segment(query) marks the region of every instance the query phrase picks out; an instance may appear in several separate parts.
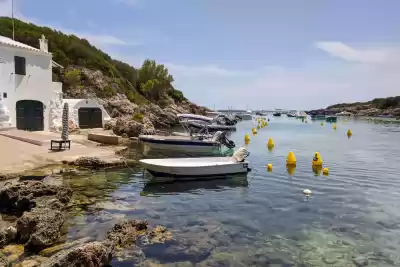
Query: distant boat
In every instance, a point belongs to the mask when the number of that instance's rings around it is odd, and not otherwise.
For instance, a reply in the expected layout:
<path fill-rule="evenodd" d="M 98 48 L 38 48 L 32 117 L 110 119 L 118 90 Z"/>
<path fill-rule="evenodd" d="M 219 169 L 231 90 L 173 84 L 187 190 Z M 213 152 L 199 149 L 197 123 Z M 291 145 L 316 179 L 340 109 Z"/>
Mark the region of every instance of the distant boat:
<path fill-rule="evenodd" d="M 288 117 L 296 117 L 297 116 L 296 112 L 289 112 L 285 115 Z"/>
<path fill-rule="evenodd" d="M 335 116 L 330 116 L 326 117 L 326 122 L 331 122 L 329 123 L 337 122 L 337 117 Z"/>
<path fill-rule="evenodd" d="M 275 112 L 274 111 L 273 116 L 278 117 L 279 117 L 283 114 L 280 112 Z"/>
<path fill-rule="evenodd" d="M 344 112 L 337 113 L 334 115 L 339 116 L 353 116 L 353 114 L 349 112 L 343 111 Z"/>
<path fill-rule="evenodd" d="M 238 116 L 243 120 L 252 120 L 252 111 L 250 110 L 245 111 L 247 112 L 239 113 L 235 114 Z"/>

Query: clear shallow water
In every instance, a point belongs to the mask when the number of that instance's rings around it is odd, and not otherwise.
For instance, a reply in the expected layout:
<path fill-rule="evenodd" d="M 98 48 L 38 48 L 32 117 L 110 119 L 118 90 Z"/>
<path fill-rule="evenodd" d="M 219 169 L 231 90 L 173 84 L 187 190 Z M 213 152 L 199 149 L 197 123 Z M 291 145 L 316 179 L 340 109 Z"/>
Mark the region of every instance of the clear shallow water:
<path fill-rule="evenodd" d="M 89 236 L 101 240 L 113 224 L 124 219 L 147 219 L 151 225 L 162 224 L 172 231 L 175 240 L 162 245 L 140 245 L 143 252 L 133 249 L 120 252 L 112 266 L 132 266 L 133 262 L 147 267 L 157 263 L 161 266 L 362 266 L 400 266 L 400 176 L 400 134 L 398 126 L 366 123 L 362 121 L 338 122 L 336 132 L 329 123 L 321 127 L 319 122 L 305 124 L 297 119 L 272 118 L 268 126 L 252 137 L 248 149 L 251 153 L 248 159 L 252 170 L 247 177 L 236 177 L 232 179 L 179 184 L 148 185 L 140 168 L 97 173 L 64 178 L 64 182 L 70 184 L 76 192 L 75 199 L 82 204 L 77 207 L 68 232 L 68 240 Z M 329 176 L 316 175 L 310 167 L 314 151 L 320 152 L 325 166 L 329 168 Z M 244 134 L 251 132 L 252 122 L 244 121 L 237 124 L 238 130 L 230 136 L 238 146 L 243 145 Z M 131 150 L 136 157 L 185 156 L 181 154 Z M 289 174 L 286 168 L 286 157 L 289 151 L 293 151 L 297 158 L 297 168 Z M 275 142 L 275 148 L 269 152 L 265 144 L 271 136 Z M 307 198 L 301 193 L 307 188 L 313 191 L 312 197 Z M 265 166 L 269 163 L 273 164 L 273 171 L 268 173 Z M 349 127 L 354 134 L 349 140 L 346 133 Z"/>

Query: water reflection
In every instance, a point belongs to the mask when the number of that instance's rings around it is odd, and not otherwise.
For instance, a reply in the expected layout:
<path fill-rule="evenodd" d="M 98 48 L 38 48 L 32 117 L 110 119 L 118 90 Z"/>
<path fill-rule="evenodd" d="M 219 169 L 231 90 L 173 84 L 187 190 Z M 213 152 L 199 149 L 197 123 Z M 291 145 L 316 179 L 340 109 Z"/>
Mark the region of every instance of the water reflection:
<path fill-rule="evenodd" d="M 239 175 L 234 177 L 226 177 L 218 179 L 206 180 L 189 181 L 165 183 L 146 183 L 142 190 L 141 195 L 145 195 L 152 194 L 156 195 L 163 194 L 194 193 L 202 193 L 203 190 L 222 191 L 234 188 L 243 187 L 248 187 L 249 183 L 248 184 L 247 176 L 243 175 Z"/>

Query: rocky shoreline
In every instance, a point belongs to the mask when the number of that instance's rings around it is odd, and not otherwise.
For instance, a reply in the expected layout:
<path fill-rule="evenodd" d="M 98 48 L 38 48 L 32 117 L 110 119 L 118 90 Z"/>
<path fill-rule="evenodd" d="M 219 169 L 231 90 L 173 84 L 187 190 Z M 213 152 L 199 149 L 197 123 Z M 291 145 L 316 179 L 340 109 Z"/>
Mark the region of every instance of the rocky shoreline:
<path fill-rule="evenodd" d="M 80 239 L 68 244 L 63 242 L 67 231 L 66 226 L 69 211 L 73 206 L 69 205 L 74 191 L 63 185 L 54 185 L 41 181 L 28 180 L 4 186 L 0 191 L 0 214 L 15 218 L 14 220 L 0 220 L 0 266 L 44 266 L 48 267 L 85 266 L 92 267 L 108 265 L 116 254 L 117 250 L 134 246 L 141 240 L 145 239 L 147 243 L 162 243 L 172 238 L 171 233 L 161 226 L 151 228 L 146 220 L 130 220 L 115 224 L 108 232 L 105 239 L 101 241 L 93 240 L 89 237 Z M 25 259 L 20 256 L 25 253 L 30 253 Z"/>

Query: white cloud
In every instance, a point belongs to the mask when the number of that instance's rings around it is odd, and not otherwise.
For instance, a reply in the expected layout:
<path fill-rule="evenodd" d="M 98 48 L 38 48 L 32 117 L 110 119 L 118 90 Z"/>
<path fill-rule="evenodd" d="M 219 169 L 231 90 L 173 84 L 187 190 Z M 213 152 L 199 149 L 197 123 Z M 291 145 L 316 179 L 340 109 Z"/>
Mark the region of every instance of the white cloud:
<path fill-rule="evenodd" d="M 385 63 L 389 59 L 389 55 L 387 51 L 381 50 L 358 50 L 351 47 L 340 42 L 317 42 L 316 47 L 332 55 L 333 56 L 338 57 L 350 62 L 367 63 L 374 63 L 372 64 L 381 63 Z"/>
<path fill-rule="evenodd" d="M 164 64 L 169 70 L 169 72 L 179 76 L 190 76 L 188 77 L 197 76 L 202 76 L 206 75 L 213 76 L 226 76 L 224 77 L 248 75 L 252 73 L 251 72 L 232 70 L 225 69 L 214 65 L 194 66 L 190 66 L 171 63 L 164 63 Z"/>
<path fill-rule="evenodd" d="M 334 103 L 371 100 L 376 97 L 386 97 L 400 94 L 400 46 L 384 47 L 366 50 L 354 48 L 339 42 L 319 43 L 318 47 L 332 56 L 345 59 L 341 62 L 323 61 L 306 61 L 303 67 L 295 68 L 290 68 L 279 66 L 268 66 L 252 70 L 242 70 L 226 69 L 215 66 L 194 66 L 190 67 L 173 64 L 169 64 L 171 72 L 174 76 L 176 87 L 184 92 L 187 96 L 200 104 L 211 107 L 215 104 L 217 108 L 226 108 L 228 105 L 244 109 L 248 106 L 254 108 L 285 108 L 304 109 L 325 107 Z"/>

